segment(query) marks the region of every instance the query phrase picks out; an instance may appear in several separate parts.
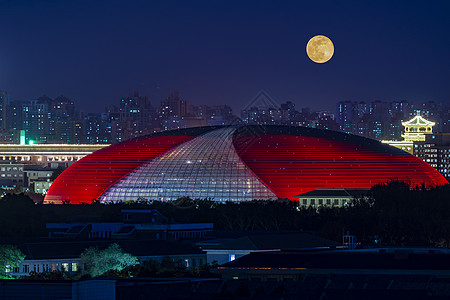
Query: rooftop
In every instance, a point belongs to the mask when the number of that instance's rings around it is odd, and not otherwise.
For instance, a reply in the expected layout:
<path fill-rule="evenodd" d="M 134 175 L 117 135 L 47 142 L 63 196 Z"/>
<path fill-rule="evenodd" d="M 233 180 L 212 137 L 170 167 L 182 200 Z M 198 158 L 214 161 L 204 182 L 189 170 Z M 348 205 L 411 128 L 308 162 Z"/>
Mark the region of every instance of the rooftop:
<path fill-rule="evenodd" d="M 429 121 L 425 119 L 421 116 L 420 115 L 416 115 L 414 118 L 408 121 L 402 123 L 403 126 L 433 126 L 436 124 L 433 122 Z"/>
<path fill-rule="evenodd" d="M 315 197 L 359 197 L 367 195 L 370 191 L 370 189 L 315 189 L 315 190 L 294 196 L 293 198 Z"/>
<path fill-rule="evenodd" d="M 201 243 L 203 249 L 214 250 L 260 250 L 301 249 L 324 248 L 334 248 L 340 244 L 333 241 L 320 237 L 309 232 L 288 232 L 286 233 L 258 234 L 241 236 L 241 237 L 233 239 L 221 239 L 216 244 L 215 240 L 205 241 Z"/>
<path fill-rule="evenodd" d="M 128 240 L 97 240 L 79 241 L 67 240 L 26 242 L 15 244 L 26 256 L 27 260 L 55 259 L 78 258 L 84 250 L 90 247 L 98 247 L 100 250 L 105 249 L 112 244 L 117 243 L 126 252 L 138 256 L 174 255 L 183 254 L 198 254 L 203 253 L 195 247 L 189 244 L 169 241 L 165 240 L 146 239 Z"/>
<path fill-rule="evenodd" d="M 328 270 L 344 270 L 356 272 L 363 270 L 370 270 L 373 272 L 382 270 L 386 272 L 400 272 L 416 270 L 419 274 L 422 271 L 444 271 L 450 274 L 450 252 L 447 250 L 431 249 L 419 251 L 415 251 L 412 249 L 403 249 L 399 248 L 390 250 L 384 249 L 376 249 L 372 251 L 364 251 L 334 250 L 301 252 L 297 251 L 269 252 L 255 252 L 228 263 L 219 268 L 221 270 L 237 270 L 241 269 L 264 270 L 296 270 L 300 272 L 310 272 L 314 270 L 322 270 L 325 272 L 331 272 Z"/>

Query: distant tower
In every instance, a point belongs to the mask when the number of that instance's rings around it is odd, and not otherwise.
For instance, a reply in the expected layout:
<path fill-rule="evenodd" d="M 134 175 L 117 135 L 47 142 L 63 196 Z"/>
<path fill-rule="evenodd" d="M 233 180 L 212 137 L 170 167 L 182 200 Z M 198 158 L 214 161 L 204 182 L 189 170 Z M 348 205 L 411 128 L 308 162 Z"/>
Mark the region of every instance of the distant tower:
<path fill-rule="evenodd" d="M 427 120 L 420 116 L 420 110 L 418 110 L 416 116 L 412 119 L 406 122 L 402 122 L 402 124 L 405 128 L 404 134 L 402 136 L 405 141 L 425 141 L 425 134 L 432 134 L 432 128 L 435 124 L 435 123 Z"/>
<path fill-rule="evenodd" d="M 404 141 L 383 140 L 380 142 L 385 143 L 410 153 L 414 155 L 414 142 L 420 142 L 426 140 L 426 135 L 434 133 L 433 132 L 432 128 L 436 123 L 427 120 L 420 116 L 420 109 L 415 113 L 418 114 L 410 120 L 402 123 L 405 128 L 404 132 L 401 136 L 403 137 Z"/>
<path fill-rule="evenodd" d="M 4 91 L 0 91 L 0 125 L 1 129 L 6 129 L 6 114 L 8 101 L 8 97 L 6 92 Z"/>

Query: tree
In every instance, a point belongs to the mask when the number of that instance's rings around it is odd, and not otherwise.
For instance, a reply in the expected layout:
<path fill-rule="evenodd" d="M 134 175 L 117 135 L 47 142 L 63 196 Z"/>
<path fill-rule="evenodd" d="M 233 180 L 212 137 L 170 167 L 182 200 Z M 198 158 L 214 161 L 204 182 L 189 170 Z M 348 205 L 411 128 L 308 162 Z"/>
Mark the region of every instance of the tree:
<path fill-rule="evenodd" d="M 19 185 L 18 185 L 16 186 L 15 186 L 13 190 L 15 194 L 20 194 L 24 192 L 24 190 L 23 186 Z"/>
<path fill-rule="evenodd" d="M 10 245 L 0 245 L 0 279 L 11 279 L 12 277 L 11 273 L 12 269 L 19 266 L 25 258 L 25 256 L 17 247 Z"/>
<path fill-rule="evenodd" d="M 45 271 L 41 272 L 31 271 L 28 275 L 22 276 L 21 275 L 20 279 L 39 280 L 64 280 L 71 279 L 73 280 L 78 279 L 77 274 L 73 275 L 68 273 L 67 271 L 61 270 L 56 270 L 52 271 Z"/>
<path fill-rule="evenodd" d="M 66 169 L 64 168 L 59 166 L 58 168 L 54 170 L 51 177 L 50 178 L 51 181 L 53 181 Z"/>
<path fill-rule="evenodd" d="M 130 254 L 123 251 L 118 244 L 114 243 L 104 250 L 100 250 L 96 247 L 91 247 L 86 249 L 81 255 L 81 260 L 84 265 L 83 273 L 88 274 L 92 277 L 100 276 L 108 272 L 114 271 L 115 272 L 120 272 L 126 268 L 136 265 L 139 263 L 138 259 L 134 256 Z"/>

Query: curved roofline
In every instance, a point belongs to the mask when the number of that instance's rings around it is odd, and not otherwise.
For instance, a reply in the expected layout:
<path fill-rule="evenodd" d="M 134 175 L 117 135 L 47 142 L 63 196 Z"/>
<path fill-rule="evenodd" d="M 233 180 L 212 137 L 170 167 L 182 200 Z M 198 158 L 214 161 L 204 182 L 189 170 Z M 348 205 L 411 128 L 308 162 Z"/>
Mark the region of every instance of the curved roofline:
<path fill-rule="evenodd" d="M 434 126 L 435 124 L 436 123 L 428 120 L 419 115 L 416 115 L 415 117 L 408 121 L 402 123 L 403 126 Z"/>
<path fill-rule="evenodd" d="M 291 135 L 300 135 L 344 141 L 356 144 L 360 144 L 365 146 L 376 147 L 377 149 L 392 152 L 403 152 L 403 150 L 384 144 L 379 141 L 372 139 L 352 134 L 325 129 L 320 129 L 307 127 L 284 125 L 221 125 L 219 126 L 206 126 L 185 128 L 163 131 L 148 135 L 139 137 L 138 138 L 154 136 L 177 135 L 188 135 L 197 136 L 215 129 L 230 127 L 237 127 L 234 136 L 237 136 L 243 134 L 263 134 L 282 135 L 286 134 Z"/>
<path fill-rule="evenodd" d="M 170 135 L 186 135 L 197 136 L 210 131 L 213 130 L 226 127 L 230 127 L 233 125 L 221 125 L 219 126 L 206 126 L 196 127 L 184 128 L 169 130 L 157 132 L 153 134 L 138 137 L 138 138 L 147 137 L 159 136 Z"/>
<path fill-rule="evenodd" d="M 305 127 L 297 127 L 286 125 L 245 125 L 236 129 L 234 136 L 238 136 L 244 134 L 253 134 L 257 135 L 261 134 L 280 135 L 286 135 L 305 136 L 329 139 L 337 141 L 342 141 L 369 147 L 373 147 L 378 150 L 394 153 L 404 152 L 403 150 L 384 144 L 379 141 L 361 136 L 325 129 L 321 129 Z"/>

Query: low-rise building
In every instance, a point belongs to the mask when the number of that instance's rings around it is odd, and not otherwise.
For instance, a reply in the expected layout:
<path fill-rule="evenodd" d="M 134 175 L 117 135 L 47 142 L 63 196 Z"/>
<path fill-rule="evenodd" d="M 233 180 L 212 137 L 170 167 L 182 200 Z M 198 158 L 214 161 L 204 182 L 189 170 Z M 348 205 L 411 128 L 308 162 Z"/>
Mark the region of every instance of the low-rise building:
<path fill-rule="evenodd" d="M 32 182 L 40 181 L 44 181 L 49 182 L 54 170 L 47 167 L 43 167 L 36 165 L 26 165 L 24 166 L 24 170 L 25 176 L 24 183 L 26 187 L 30 186 L 34 183 Z"/>
<path fill-rule="evenodd" d="M 317 208 L 322 207 L 342 207 L 350 203 L 353 199 L 367 196 L 371 189 L 315 189 L 315 190 L 298 195 L 292 198 L 298 199 L 298 203 L 299 207 L 313 207 Z"/>
<path fill-rule="evenodd" d="M 47 180 L 49 181 L 36 181 L 32 182 L 32 188 L 35 193 L 41 194 L 45 195 L 49 189 L 53 182 L 54 181 Z"/>
<path fill-rule="evenodd" d="M 206 253 L 208 263 L 216 262 L 220 265 L 234 260 L 254 252 L 278 252 L 282 250 L 326 249 L 335 248 L 340 245 L 336 242 L 322 238 L 309 232 L 249 232 L 242 236 L 234 238 L 220 238 L 203 241 L 197 243 Z"/>
<path fill-rule="evenodd" d="M 24 184 L 24 165 L 19 163 L 14 163 L 10 161 L 0 161 L 0 187 L 3 188 L 10 189 L 18 187 L 22 187 Z"/>
<path fill-rule="evenodd" d="M 443 278 L 450 276 L 450 251 L 446 249 L 396 248 L 381 248 L 379 249 L 337 250 L 313 251 L 298 251 L 264 252 L 253 253 L 219 267 L 214 271 L 226 278 L 268 281 L 300 281 L 309 276 L 351 275 L 355 278 L 371 275 L 384 276 L 395 281 L 401 276 L 438 276 Z M 384 285 L 389 289 L 389 281 Z"/>
<path fill-rule="evenodd" d="M 29 275 L 32 271 L 36 272 L 55 271 L 65 271 L 71 273 L 75 273 L 82 270 L 81 255 L 88 247 L 96 247 L 100 250 L 108 248 L 111 244 L 116 243 L 127 253 L 129 253 L 137 257 L 140 263 L 150 260 L 161 262 L 163 258 L 168 257 L 174 261 L 179 263 L 187 268 L 200 266 L 206 262 L 206 255 L 196 247 L 191 245 L 177 242 L 149 239 L 137 239 L 135 240 L 46 240 L 34 242 L 30 242 L 18 243 L 16 246 L 26 255 L 25 259 L 18 267 L 13 269 L 11 273 L 12 277 L 17 277 Z"/>
<path fill-rule="evenodd" d="M 63 223 L 49 223 L 46 225 L 49 237 L 63 237 L 97 239 L 105 239 L 116 238 L 127 239 L 140 237 L 141 238 L 149 238 L 167 240 L 197 240 L 205 238 L 206 233 L 213 231 L 213 223 L 179 223 L 171 221 L 156 210 L 126 209 L 122 211 L 123 222 L 105 222 L 101 223 L 91 222 Z"/>
<path fill-rule="evenodd" d="M 28 145 L 6 144 L 0 144 L 0 159 L 33 164 L 39 164 L 44 166 L 48 166 L 52 164 L 64 164 L 66 167 L 72 163 L 95 151 L 110 145 L 102 144 L 94 144 L 90 145 L 76 144 L 32 144 Z"/>
<path fill-rule="evenodd" d="M 26 164 L 28 165 L 24 165 L 24 186 L 36 193 L 45 195 L 53 182 L 51 179 L 54 170 L 48 167 L 42 167 L 38 165 L 30 165 Z"/>

